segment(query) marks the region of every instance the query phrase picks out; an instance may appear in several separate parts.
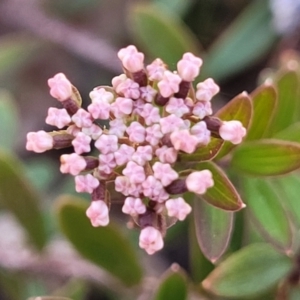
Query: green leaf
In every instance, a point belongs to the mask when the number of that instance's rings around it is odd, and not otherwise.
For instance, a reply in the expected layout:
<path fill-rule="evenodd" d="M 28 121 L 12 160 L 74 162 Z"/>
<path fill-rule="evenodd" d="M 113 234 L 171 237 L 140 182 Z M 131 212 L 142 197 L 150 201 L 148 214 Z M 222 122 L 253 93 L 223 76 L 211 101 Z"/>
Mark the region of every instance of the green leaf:
<path fill-rule="evenodd" d="M 225 79 L 250 66 L 265 54 L 272 46 L 276 39 L 276 34 L 271 24 L 272 20 L 272 16 L 269 10 L 268 0 L 257 0 L 251 2 L 244 12 L 239 16 L 225 32 L 218 38 L 210 49 L 201 73 L 205 77 L 212 77 L 217 81 Z"/>
<path fill-rule="evenodd" d="M 0 147 L 10 151 L 12 150 L 15 143 L 17 131 L 19 123 L 19 117 L 17 107 L 11 95 L 6 91 L 0 88 Z"/>
<path fill-rule="evenodd" d="M 278 192 L 282 199 L 284 199 L 283 204 L 287 210 L 293 217 L 293 218 L 296 223 L 296 228 L 299 229 L 300 227 L 300 203 L 299 199 L 300 191 L 300 173 L 295 173 L 297 174 L 290 174 L 290 175 L 278 178 L 274 178 L 272 181 L 274 189 Z"/>
<path fill-rule="evenodd" d="M 142 278 L 142 269 L 137 259 L 137 255 L 133 250 L 129 242 L 120 232 L 117 226 L 111 223 L 108 226 L 95 228 L 91 225 L 89 220 L 86 216 L 85 212 L 89 204 L 82 199 L 71 196 L 62 196 L 57 199 L 56 206 L 56 210 L 60 227 L 62 231 L 82 256 L 88 259 L 97 265 L 105 269 L 115 276 L 122 280 L 124 284 L 131 286 L 140 282 Z"/>
<path fill-rule="evenodd" d="M 177 16 L 170 13 L 166 14 L 162 11 L 160 7 L 152 4 L 139 4 L 141 3 L 132 5 L 129 14 L 129 25 L 132 36 L 138 45 L 140 45 L 147 54 L 155 58 L 159 57 L 172 69 L 176 68 L 177 61 L 182 57 L 183 53 L 190 51 L 197 55 L 200 48 L 197 40 L 189 29 Z"/>
<path fill-rule="evenodd" d="M 265 131 L 267 130 L 275 111 L 277 103 L 277 94 L 275 89 L 272 85 L 265 83 L 259 87 L 253 92 L 251 93 L 250 97 L 252 98 L 253 110 L 253 115 L 251 125 L 248 130 L 246 140 L 254 140 L 261 139 L 264 135 Z"/>
<path fill-rule="evenodd" d="M 188 246 L 189 250 L 188 260 L 189 258 L 189 267 L 191 271 L 191 276 L 194 282 L 197 283 L 202 280 L 214 269 L 214 265 L 205 257 L 200 249 L 198 241 L 196 235 L 196 231 L 194 219 L 193 214 L 189 219 L 189 230 L 188 234 L 189 244 Z M 194 194 L 190 197 L 194 198 Z"/>
<path fill-rule="evenodd" d="M 177 264 L 173 264 L 170 268 L 171 269 L 167 270 L 160 280 L 159 279 L 160 284 L 156 293 L 153 299 L 158 300 L 164 300 L 168 299 L 177 300 L 183 300 L 187 299 L 187 288 L 188 290 L 186 276 Z"/>
<path fill-rule="evenodd" d="M 271 243 L 280 250 L 284 252 L 289 253 L 292 247 L 292 233 L 291 224 L 285 211 L 280 199 L 274 190 L 273 186 L 269 184 L 266 180 L 249 178 L 243 180 L 243 185 L 247 201 L 247 211 L 254 222 L 254 223 L 259 231 L 266 240 Z"/>
<path fill-rule="evenodd" d="M 21 162 L 14 157 L 4 152 L 0 152 L 0 203 L 14 214 L 27 232 L 30 239 L 38 249 L 42 249 L 46 242 L 46 233 L 45 226 L 39 206 L 40 200 L 36 192 L 31 185 L 25 178 Z"/>
<path fill-rule="evenodd" d="M 179 154 L 178 159 L 178 161 L 182 161 L 186 162 L 188 161 L 199 162 L 204 161 L 211 160 L 217 155 L 221 148 L 224 142 L 224 141 L 218 138 L 211 137 L 210 143 L 207 145 L 203 147 L 199 147 L 194 153 L 190 154 L 183 153 Z"/>
<path fill-rule="evenodd" d="M 241 122 L 246 129 L 247 129 L 250 123 L 252 116 L 252 105 L 251 100 L 249 96 L 245 91 L 235 97 L 218 111 L 215 115 L 217 117 L 224 121 L 237 120 Z M 231 151 L 236 146 L 231 143 L 226 141 L 223 145 L 216 158 L 219 159 L 223 157 Z"/>
<path fill-rule="evenodd" d="M 239 171 L 251 175 L 263 176 L 278 175 L 288 173 L 300 167 L 300 145 L 299 143 L 270 139 L 265 139 L 257 141 L 242 143 L 234 152 L 232 158 L 231 165 Z"/>
<path fill-rule="evenodd" d="M 300 143 L 300 122 L 296 122 L 285 129 L 281 131 L 280 131 L 273 136 L 277 139 L 278 139 L 290 141 L 294 141 L 295 142 Z"/>
<path fill-rule="evenodd" d="M 202 170 L 206 169 L 210 170 L 213 176 L 214 183 L 213 187 L 209 188 L 205 194 L 200 197 L 210 204 L 221 209 L 231 211 L 235 211 L 240 209 L 244 207 L 244 205 L 239 195 L 234 186 L 226 175 L 222 169 L 212 162 L 204 162 L 196 165 L 193 169 Z"/>
<path fill-rule="evenodd" d="M 291 70 L 282 74 L 278 79 L 276 83 L 277 88 L 278 92 L 278 103 L 276 112 L 269 130 L 271 134 L 275 135 L 274 134 L 286 128 L 294 122 L 294 115 L 296 111 L 298 98 L 299 98 L 299 87 L 300 83 L 298 73 L 295 71 Z"/>
<path fill-rule="evenodd" d="M 282 278 L 288 274 L 292 266 L 291 260 L 287 257 L 277 252 L 269 244 L 253 244 L 234 253 L 213 270 L 206 279 L 202 283 L 203 287 L 208 291 L 214 294 L 224 297 L 230 297 L 240 299 L 243 297 L 248 297 L 263 293 L 276 285 Z"/>
<path fill-rule="evenodd" d="M 194 204 L 194 215 L 196 234 L 199 246 L 203 253 L 205 257 L 213 263 L 215 263 L 221 257 L 228 247 L 232 231 L 233 225 L 233 212 L 228 212 L 214 207 L 199 199 L 195 199 Z"/>

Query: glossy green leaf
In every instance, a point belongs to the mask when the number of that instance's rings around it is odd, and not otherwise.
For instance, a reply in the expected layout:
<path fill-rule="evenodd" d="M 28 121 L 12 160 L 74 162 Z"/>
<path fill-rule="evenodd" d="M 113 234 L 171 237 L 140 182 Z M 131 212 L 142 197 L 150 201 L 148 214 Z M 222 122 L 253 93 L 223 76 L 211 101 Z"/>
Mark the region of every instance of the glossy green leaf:
<path fill-rule="evenodd" d="M 246 197 L 247 211 L 254 222 L 254 223 L 259 231 L 266 240 L 282 251 L 287 253 L 291 250 L 292 244 L 292 230 L 290 222 L 279 197 L 274 190 L 273 186 L 268 182 L 266 180 L 253 178 L 245 178 L 243 181 L 243 185 Z"/>
<path fill-rule="evenodd" d="M 296 109 L 299 96 L 299 88 L 300 82 L 298 72 L 291 70 L 282 74 L 278 79 L 276 83 L 277 88 L 278 92 L 278 102 L 277 109 L 270 127 L 270 133 L 274 135 L 276 133 L 286 128 L 294 122 L 294 116 Z"/>
<path fill-rule="evenodd" d="M 245 91 L 234 98 L 219 110 L 215 115 L 217 117 L 224 121 L 238 120 L 242 123 L 245 128 L 249 128 L 248 127 L 251 121 L 252 115 L 252 105 L 251 100 L 249 96 Z M 236 146 L 231 143 L 226 141 L 223 145 L 216 158 L 219 159 L 223 157 L 231 151 Z"/>
<path fill-rule="evenodd" d="M 248 297 L 263 293 L 273 287 L 290 271 L 292 264 L 291 260 L 286 256 L 277 252 L 269 244 L 252 244 L 236 252 L 230 256 L 217 267 L 209 275 L 202 283 L 203 287 L 208 291 L 214 294 L 224 297 L 230 297 L 240 299 L 244 297 Z"/>
<path fill-rule="evenodd" d="M 197 239 L 201 250 L 205 257 L 213 263 L 215 263 L 223 254 L 226 250 L 228 246 L 230 239 L 232 231 L 233 223 L 233 212 L 224 211 L 213 206 L 200 199 L 195 199 L 194 204 L 194 217 L 196 233 Z"/>
<path fill-rule="evenodd" d="M 254 140 L 261 139 L 264 135 L 264 134 L 268 127 L 271 121 L 275 111 L 277 103 L 277 94 L 275 89 L 273 85 L 267 84 L 263 84 L 254 91 L 250 96 L 252 100 L 253 108 L 253 115 L 251 125 L 248 130 L 246 140 Z"/>
<path fill-rule="evenodd" d="M 300 167 L 300 145 L 299 143 L 270 139 L 265 139 L 263 140 L 248 142 L 241 144 L 234 152 L 232 158 L 231 165 L 238 170 L 246 174 L 261 176 L 266 176 L 284 174 L 292 171 Z"/>
<path fill-rule="evenodd" d="M 210 170 L 213 176 L 214 183 L 213 187 L 209 188 L 205 194 L 200 197 L 210 204 L 216 207 L 226 210 L 231 211 L 235 211 L 241 209 L 244 205 L 236 189 L 222 169 L 212 162 L 205 162 L 203 163 L 199 163 L 192 169 L 201 170 L 207 169 Z"/>
<path fill-rule="evenodd" d="M 300 176 L 299 172 L 294 174 L 290 174 L 290 175 L 272 179 L 273 188 L 277 190 L 278 193 L 284 201 L 283 202 L 283 203 L 287 210 L 293 217 L 296 224 L 296 228 L 299 229 L 300 227 L 300 203 L 299 199 L 300 191 Z"/>
<path fill-rule="evenodd" d="M 182 161 L 186 162 L 188 161 L 199 162 L 204 161 L 211 160 L 217 155 L 221 148 L 224 142 L 224 141 L 218 138 L 211 137 L 211 141 L 208 145 L 203 147 L 199 147 L 194 153 L 190 154 L 183 153 L 178 155 L 178 161 Z"/>
<path fill-rule="evenodd" d="M 142 278 L 142 270 L 136 255 L 131 246 L 129 241 L 121 233 L 117 226 L 111 223 L 107 226 L 94 228 L 91 224 L 85 213 L 89 203 L 81 199 L 71 196 L 62 196 L 58 198 L 56 205 L 56 211 L 58 218 L 60 227 L 62 231 L 71 242 L 76 249 L 85 257 L 97 265 L 105 269 L 123 281 L 126 285 L 131 286 L 140 282 Z"/>
<path fill-rule="evenodd" d="M 194 53 L 195 55 L 199 53 L 200 49 L 198 42 L 191 32 L 177 16 L 170 13 L 166 14 L 162 11 L 160 7 L 153 4 L 140 4 L 135 3 L 131 8 L 129 14 L 129 24 L 133 39 L 135 40 L 137 44 L 141 46 L 144 52 L 155 58 L 159 57 L 172 69 L 176 68 L 177 61 L 182 57 L 183 53 L 190 51 Z"/>
<path fill-rule="evenodd" d="M 274 135 L 274 138 L 282 140 L 293 141 L 299 143 L 300 143 L 300 122 L 297 122 L 293 124 L 281 131 L 280 131 Z"/>
<path fill-rule="evenodd" d="M 11 95 L 6 91 L 0 88 L 0 147 L 10 151 L 12 150 L 15 143 L 17 131 L 19 123 L 19 119 L 17 107 Z"/>
<path fill-rule="evenodd" d="M 160 284 L 157 290 L 153 299 L 158 300 L 164 300 L 168 299 L 177 300 L 183 300 L 187 299 L 187 295 L 188 291 L 186 276 L 177 264 L 173 264 L 170 268 L 171 269 L 167 270 L 160 280 L 159 279 Z"/>
<path fill-rule="evenodd" d="M 240 16 L 218 38 L 210 49 L 201 74 L 205 77 L 213 77 L 216 81 L 221 80 L 233 75 L 242 70 L 244 70 L 260 58 L 269 50 L 276 39 L 276 35 L 272 26 L 271 27 L 272 16 L 269 10 L 268 0 L 257 0 L 250 3 L 250 4 Z"/>
<path fill-rule="evenodd" d="M 189 229 L 188 234 L 189 244 L 188 249 L 189 247 L 189 256 L 188 254 L 189 262 L 189 267 L 193 281 L 198 283 L 200 281 L 204 280 L 205 277 L 214 269 L 214 265 L 203 255 L 203 253 L 200 248 L 199 245 L 196 234 L 196 231 L 193 214 L 189 219 Z M 193 194 L 190 193 L 192 198 L 194 198 Z"/>
<path fill-rule="evenodd" d="M 36 192 L 31 185 L 25 178 L 21 162 L 17 160 L 17 158 L 3 152 L 0 152 L 0 201 L 1 205 L 11 211 L 19 221 L 27 232 L 30 239 L 38 249 L 42 249 L 46 242 L 46 232 L 43 218 L 39 206 L 40 200 Z"/>

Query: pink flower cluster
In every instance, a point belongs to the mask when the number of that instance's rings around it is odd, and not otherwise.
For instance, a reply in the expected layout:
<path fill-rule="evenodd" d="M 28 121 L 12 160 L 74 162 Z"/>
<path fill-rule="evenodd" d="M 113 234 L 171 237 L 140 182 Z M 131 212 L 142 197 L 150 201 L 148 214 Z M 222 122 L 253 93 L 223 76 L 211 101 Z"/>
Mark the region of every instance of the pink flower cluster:
<path fill-rule="evenodd" d="M 188 191 L 202 195 L 214 184 L 210 170 L 183 172 L 176 171 L 177 157 L 182 153 L 192 154 L 200 147 L 205 147 L 210 141 L 211 134 L 235 144 L 240 143 L 247 130 L 237 121 L 220 122 L 213 129 L 209 128 L 209 121 L 212 114 L 211 99 L 219 92 L 219 88 L 211 78 L 197 84 L 197 90 L 193 91 L 192 83 L 199 74 L 202 60 L 191 53 L 185 53 L 177 65 L 177 71 L 169 71 L 161 59 L 154 60 L 151 64 L 144 66 L 144 54 L 138 51 L 134 45 L 119 50 L 118 56 L 122 63 L 125 72 L 112 80 L 112 87 L 98 87 L 90 92 L 91 103 L 84 110 L 78 97 L 78 92 L 62 72 L 48 80 L 51 95 L 62 103 L 62 108 L 49 108 L 46 123 L 62 130 L 49 133 L 42 131 L 28 133 L 26 149 L 36 152 L 42 152 L 54 148 L 73 147 L 75 153 L 62 155 L 60 171 L 74 176 L 76 192 L 91 194 L 92 201 L 86 213 L 93 226 L 106 226 L 109 222 L 109 213 L 110 201 L 108 183 L 114 182 L 114 189 L 122 195 L 123 203 L 122 212 L 132 217 L 141 230 L 139 245 L 150 255 L 163 248 L 163 241 L 165 218 L 183 221 L 191 211 L 191 206 L 183 199 L 183 194 Z M 91 143 L 99 152 L 98 156 L 87 156 L 91 151 Z M 105 119 L 108 125 L 101 125 Z"/>

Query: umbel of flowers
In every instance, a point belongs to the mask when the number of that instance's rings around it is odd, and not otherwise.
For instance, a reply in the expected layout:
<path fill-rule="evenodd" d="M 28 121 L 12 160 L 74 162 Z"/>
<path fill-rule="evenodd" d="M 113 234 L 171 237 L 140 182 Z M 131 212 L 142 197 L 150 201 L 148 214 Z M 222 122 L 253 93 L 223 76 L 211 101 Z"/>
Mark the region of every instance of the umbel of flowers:
<path fill-rule="evenodd" d="M 199 74 L 202 60 L 191 53 L 185 53 L 178 63 L 176 71 L 170 71 L 161 59 L 154 60 L 151 64 L 144 66 L 144 55 L 131 45 L 118 51 L 118 56 L 123 65 L 124 73 L 112 79 L 112 87 L 96 87 L 90 93 L 91 102 L 85 110 L 81 105 L 81 99 L 77 90 L 61 72 L 48 80 L 51 95 L 61 103 L 62 108 L 49 108 L 45 123 L 58 127 L 59 131 L 48 132 L 42 131 L 28 133 L 26 149 L 39 153 L 47 150 L 73 147 L 74 153 L 61 155 L 60 172 L 74 175 L 76 191 L 91 194 L 91 203 L 86 213 L 93 226 L 106 226 L 109 222 L 110 195 L 107 187 L 113 182 L 114 189 L 122 195 L 123 203 L 122 212 L 130 215 L 141 229 L 139 244 L 150 255 L 163 248 L 163 238 L 166 226 L 165 218 L 183 221 L 191 211 L 191 207 L 184 199 L 184 193 L 189 191 L 201 195 L 214 184 L 211 172 L 207 170 L 178 172 L 175 168 L 178 155 L 182 153 L 191 154 L 201 147 L 206 147 L 212 136 L 238 144 L 246 134 L 246 130 L 238 120 L 224 122 L 212 116 L 211 98 L 219 92 L 219 88 L 211 78 L 197 84 L 195 90 L 191 84 Z M 91 144 L 100 152 L 95 156 L 86 155 L 92 151 Z"/>

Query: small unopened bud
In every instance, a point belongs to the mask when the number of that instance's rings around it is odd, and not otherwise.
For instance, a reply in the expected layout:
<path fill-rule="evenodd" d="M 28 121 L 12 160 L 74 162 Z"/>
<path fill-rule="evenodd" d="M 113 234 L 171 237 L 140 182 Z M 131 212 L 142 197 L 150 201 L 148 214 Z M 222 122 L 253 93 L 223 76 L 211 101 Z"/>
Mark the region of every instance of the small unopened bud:
<path fill-rule="evenodd" d="M 155 98 L 154 101 L 156 105 L 161 106 L 165 106 L 169 99 L 169 97 L 164 97 L 159 93 L 158 93 Z"/>
<path fill-rule="evenodd" d="M 201 101 L 210 101 L 214 95 L 215 95 L 219 92 L 220 88 L 219 87 L 214 81 L 212 78 L 209 78 L 204 81 L 197 84 L 196 99 L 197 99 Z"/>
<path fill-rule="evenodd" d="M 72 141 L 74 140 L 74 136 L 70 134 L 69 134 L 65 131 L 56 131 L 49 133 L 52 136 L 53 140 L 53 148 L 56 149 L 61 149 L 65 148 L 73 146 L 72 145 Z"/>
<path fill-rule="evenodd" d="M 72 85 L 70 82 L 63 73 L 58 73 L 52 78 L 48 79 L 48 84 L 50 88 L 50 92 L 51 96 L 55 98 L 59 101 L 64 101 L 70 98 L 72 94 Z"/>
<path fill-rule="evenodd" d="M 229 122 L 224 121 L 222 125 L 221 125 L 219 129 L 219 133 L 222 139 L 229 141 L 233 144 L 240 144 L 243 138 L 246 134 L 246 129 L 245 129 L 240 121 L 232 120 L 234 121 L 227 121 Z"/>
<path fill-rule="evenodd" d="M 186 203 L 182 197 L 178 197 L 178 198 L 171 199 L 167 201 L 166 202 L 165 204 L 168 212 L 168 216 L 172 217 L 176 217 L 178 220 L 183 221 L 186 217 L 191 211 L 192 210 L 191 206 L 187 203 Z"/>
<path fill-rule="evenodd" d="M 165 187 L 166 192 L 173 195 L 180 194 L 182 194 L 188 191 L 186 184 L 186 180 L 184 179 L 179 179 L 175 180 L 169 185 Z"/>
<path fill-rule="evenodd" d="M 26 149 L 33 152 L 40 153 L 44 152 L 53 148 L 53 144 L 54 144 L 53 138 L 50 134 L 46 132 L 41 130 L 42 131 L 34 132 L 30 132 L 27 134 L 27 138 Z"/>
<path fill-rule="evenodd" d="M 159 230 L 151 226 L 145 227 L 147 228 L 142 229 L 140 234 L 139 241 L 139 246 L 143 249 L 150 255 L 151 255 L 160 250 L 163 248 L 164 244 L 162 236 Z"/>
<path fill-rule="evenodd" d="M 187 96 L 189 92 L 191 85 L 191 83 L 187 81 L 184 81 L 184 80 L 180 83 L 179 87 L 179 91 L 173 95 L 175 96 L 173 97 L 185 99 Z"/>
<path fill-rule="evenodd" d="M 194 172 L 187 176 L 186 181 L 186 185 L 188 190 L 197 194 L 201 195 L 206 193 L 206 190 L 214 185 L 214 182 L 212 177 L 212 173 L 208 170 L 204 170 L 200 171 Z"/>
<path fill-rule="evenodd" d="M 202 66 L 203 60 L 195 56 L 191 53 L 185 53 L 180 61 L 178 61 L 177 65 L 178 73 L 180 76 L 184 81 L 192 82 L 199 75 L 201 64 Z"/>
<path fill-rule="evenodd" d="M 122 49 L 118 51 L 118 56 L 122 63 L 125 69 L 132 73 L 135 73 L 141 71 L 144 67 L 144 54 L 138 51 L 136 47 L 132 45 Z"/>
<path fill-rule="evenodd" d="M 103 200 L 99 200 L 97 201 L 92 201 L 89 207 L 86 212 L 87 217 L 89 218 L 92 224 L 92 226 L 96 227 L 100 226 L 104 226 L 108 225 L 109 221 L 109 213 L 108 207 L 106 204 Z"/>

